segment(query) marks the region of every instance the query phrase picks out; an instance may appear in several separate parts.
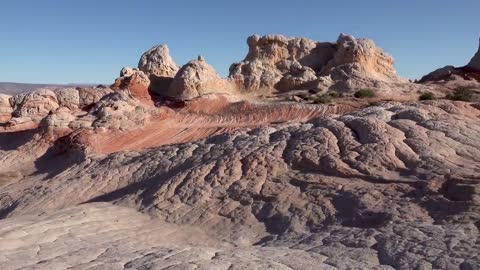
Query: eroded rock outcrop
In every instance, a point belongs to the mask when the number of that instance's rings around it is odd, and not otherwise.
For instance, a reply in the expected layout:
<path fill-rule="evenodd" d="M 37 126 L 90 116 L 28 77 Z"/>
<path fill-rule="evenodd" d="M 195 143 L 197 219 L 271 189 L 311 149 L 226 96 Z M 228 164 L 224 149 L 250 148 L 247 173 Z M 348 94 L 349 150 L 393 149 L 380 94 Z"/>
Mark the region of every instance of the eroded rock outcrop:
<path fill-rule="evenodd" d="M 327 65 L 323 67 L 320 73 L 320 77 L 329 77 L 333 82 L 332 86 L 335 90 L 346 91 L 369 87 L 380 88 L 391 83 L 405 83 L 406 81 L 399 78 L 396 74 L 393 64 L 393 58 L 375 45 L 374 41 L 367 39 L 355 39 L 353 36 L 341 34 L 336 43 L 336 51 L 333 58 L 329 61 Z"/>
<path fill-rule="evenodd" d="M 72 110 L 78 110 L 80 107 L 80 97 L 79 90 L 74 88 L 65 88 L 67 89 L 62 89 L 58 90 L 55 92 L 57 97 L 58 102 L 60 107 L 66 107 Z"/>
<path fill-rule="evenodd" d="M 83 88 L 77 89 L 79 93 L 79 108 L 82 110 L 88 110 L 97 102 L 104 96 L 114 91 L 110 88 L 106 87 L 96 87 L 94 88 Z"/>
<path fill-rule="evenodd" d="M 242 89 L 254 91 L 260 89 L 275 89 L 283 91 L 306 89 L 318 87 L 326 89 L 331 88 L 346 92 L 364 87 L 380 87 L 384 84 L 407 82 L 397 76 L 393 67 L 393 59 L 376 46 L 373 41 L 366 39 L 356 39 L 351 36 L 341 34 L 336 43 L 317 42 L 304 38 L 288 38 L 282 35 L 252 36 L 248 38 L 249 52 L 244 61 L 232 65 L 230 69 L 230 78 Z"/>
<path fill-rule="evenodd" d="M 174 77 L 178 71 L 178 67 L 177 66 L 170 55 L 168 45 L 159 45 L 152 48 L 143 54 L 138 64 L 138 69 L 143 72 L 148 76 L 153 75 L 159 77 Z"/>
<path fill-rule="evenodd" d="M 214 68 L 207 63 L 203 57 L 199 56 L 198 59 L 191 61 L 182 67 L 178 72 L 170 86 L 167 95 L 176 99 L 183 100 L 190 100 L 201 96 L 207 94 L 215 93 L 220 94 L 228 94 L 233 93 L 234 89 L 230 82 L 221 78 L 214 69 Z"/>
<path fill-rule="evenodd" d="M 41 89 L 30 93 L 21 94 L 14 96 L 10 99 L 13 109 L 12 117 L 19 118 L 30 119 L 36 122 L 38 122 L 50 113 L 55 111 L 59 106 L 58 100 L 56 95 L 54 91 L 46 89 Z"/>
<path fill-rule="evenodd" d="M 90 114 L 96 117 L 92 124 L 92 128 L 97 128 L 117 130 L 129 130 L 141 127 L 148 117 L 147 110 L 144 106 L 144 104 L 132 98 L 128 91 L 118 91 L 104 96 L 99 102 L 98 101 L 90 111 Z"/>
<path fill-rule="evenodd" d="M 267 35 L 262 37 L 255 35 L 248 38 L 247 42 L 249 47 L 249 51 L 246 57 L 242 62 L 233 64 L 230 68 L 230 76 L 237 84 L 242 89 L 248 90 L 271 89 L 277 87 L 283 90 L 291 90 L 299 86 L 312 80 L 315 72 L 319 72 L 324 65 L 332 58 L 335 51 L 335 44 L 327 43 L 319 43 L 309 39 L 303 38 L 290 38 L 280 35 Z M 283 77 L 287 77 L 278 86 L 277 85 Z"/>
<path fill-rule="evenodd" d="M 129 91 L 134 98 L 146 104 L 153 104 L 151 95 L 149 90 L 151 82 L 148 76 L 144 72 L 137 69 L 133 69 L 129 67 L 124 67 L 120 73 L 120 77 L 116 79 L 114 84 L 111 86 L 115 90 L 120 90 L 124 89 Z"/>
<path fill-rule="evenodd" d="M 113 86 L 114 89 L 128 89 L 131 93 L 133 97 L 147 104 L 153 104 L 151 95 L 165 96 L 172 82 L 174 77 L 178 71 L 178 67 L 170 56 L 168 47 L 165 45 L 158 45 L 145 52 L 141 57 L 138 64 L 138 68 L 134 68 L 126 67 L 121 70 L 119 79 L 118 77 Z"/>
<path fill-rule="evenodd" d="M 138 69 L 146 74 L 150 80 L 149 91 L 154 94 L 161 96 L 165 96 L 172 81 L 179 69 L 175 63 L 170 55 L 168 45 L 159 45 L 155 46 L 143 54 L 138 64 Z"/>
<path fill-rule="evenodd" d="M 0 123 L 6 122 L 9 121 L 12 116 L 13 115 L 11 115 L 13 111 L 12 107 L 10 103 L 11 96 L 9 95 L 4 94 L 0 94 Z"/>

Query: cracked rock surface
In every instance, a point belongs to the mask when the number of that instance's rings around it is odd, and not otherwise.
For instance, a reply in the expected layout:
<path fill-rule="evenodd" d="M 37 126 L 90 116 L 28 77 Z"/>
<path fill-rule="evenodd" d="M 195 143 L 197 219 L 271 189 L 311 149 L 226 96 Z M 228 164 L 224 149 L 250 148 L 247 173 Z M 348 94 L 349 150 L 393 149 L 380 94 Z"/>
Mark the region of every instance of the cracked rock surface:
<path fill-rule="evenodd" d="M 20 157 L 33 148 L 2 148 L 0 203 L 0 248 L 0 265 L 2 269 L 148 269 L 477 269 L 480 264 L 479 250 L 480 200 L 479 194 L 480 164 L 480 112 L 477 105 L 463 102 L 430 101 L 419 103 L 387 103 L 343 115 L 316 118 L 305 123 L 285 123 L 256 128 L 246 128 L 192 142 L 162 146 L 139 151 L 127 151 L 108 154 L 95 153 L 86 148 L 57 144 L 49 148 L 35 161 L 33 170 L 17 175 L 10 170 L 13 158 L 21 168 Z M 25 135 L 25 140 L 35 140 Z"/>

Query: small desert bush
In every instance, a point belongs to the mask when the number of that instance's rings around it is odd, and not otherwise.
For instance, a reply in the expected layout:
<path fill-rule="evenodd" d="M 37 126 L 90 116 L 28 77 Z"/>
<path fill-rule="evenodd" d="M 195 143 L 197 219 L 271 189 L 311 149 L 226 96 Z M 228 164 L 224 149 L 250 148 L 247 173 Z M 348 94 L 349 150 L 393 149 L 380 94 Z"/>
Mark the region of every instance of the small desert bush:
<path fill-rule="evenodd" d="M 436 98 L 432 93 L 428 92 L 426 92 L 419 96 L 419 100 L 421 101 L 428 100 L 435 100 Z"/>
<path fill-rule="evenodd" d="M 380 103 L 376 101 L 372 101 L 368 103 L 369 108 L 370 107 L 375 106 L 379 106 L 380 104 Z"/>
<path fill-rule="evenodd" d="M 455 91 L 451 94 L 449 94 L 445 97 L 448 99 L 458 101 L 472 101 L 474 92 L 473 89 L 464 87 L 462 87 L 455 89 Z"/>
<path fill-rule="evenodd" d="M 328 95 L 333 98 L 342 98 L 344 96 L 343 93 L 333 92 L 329 92 Z"/>
<path fill-rule="evenodd" d="M 370 98 L 375 97 L 375 94 L 373 90 L 369 89 L 363 89 L 359 90 L 354 93 L 354 97 L 357 98 Z"/>
<path fill-rule="evenodd" d="M 326 95 L 317 96 L 313 98 L 313 103 L 316 104 L 326 104 L 331 102 L 332 101 L 332 97 L 329 95 L 324 94 Z"/>

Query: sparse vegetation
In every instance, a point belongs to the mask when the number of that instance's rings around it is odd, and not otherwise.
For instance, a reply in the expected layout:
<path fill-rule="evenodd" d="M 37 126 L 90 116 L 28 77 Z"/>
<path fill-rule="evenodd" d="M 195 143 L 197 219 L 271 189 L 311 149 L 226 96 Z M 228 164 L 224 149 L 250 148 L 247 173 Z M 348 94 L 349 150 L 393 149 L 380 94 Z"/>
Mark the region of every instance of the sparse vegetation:
<path fill-rule="evenodd" d="M 474 92 L 474 90 L 470 88 L 466 87 L 459 87 L 451 94 L 449 94 L 445 97 L 448 99 L 456 101 L 472 101 Z"/>
<path fill-rule="evenodd" d="M 374 106 L 379 106 L 380 104 L 380 103 L 376 101 L 372 101 L 368 103 L 368 105 L 369 107 Z"/>
<path fill-rule="evenodd" d="M 313 102 L 315 104 L 327 104 L 331 102 L 332 101 L 332 97 L 329 95 L 325 94 L 323 95 L 314 97 Z"/>
<path fill-rule="evenodd" d="M 354 93 L 354 97 L 357 98 L 361 98 L 359 99 L 366 98 L 370 98 L 375 97 L 375 92 L 373 90 L 369 89 L 362 89 L 360 90 L 359 90 Z"/>
<path fill-rule="evenodd" d="M 433 95 L 434 94 L 430 92 L 426 92 L 419 96 L 419 100 L 421 101 L 428 100 L 434 100 L 437 98 Z"/>
<path fill-rule="evenodd" d="M 329 96 L 333 98 L 342 98 L 344 96 L 343 93 L 333 92 L 328 93 Z"/>

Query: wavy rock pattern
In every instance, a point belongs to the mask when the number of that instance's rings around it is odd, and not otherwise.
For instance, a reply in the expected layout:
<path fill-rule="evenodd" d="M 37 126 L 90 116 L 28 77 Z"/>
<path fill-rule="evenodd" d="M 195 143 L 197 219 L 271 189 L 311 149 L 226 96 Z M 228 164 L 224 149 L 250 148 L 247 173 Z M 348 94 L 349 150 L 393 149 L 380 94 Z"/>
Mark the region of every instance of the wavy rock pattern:
<path fill-rule="evenodd" d="M 148 265 L 162 269 L 205 269 L 218 263 L 218 269 L 259 269 L 263 267 L 277 269 L 356 269 L 360 268 L 375 269 L 474 269 L 478 265 L 480 205 L 479 188 L 480 152 L 480 111 L 467 103 L 439 102 L 402 104 L 394 103 L 369 108 L 342 116 L 318 118 L 307 123 L 293 123 L 241 130 L 188 143 L 163 146 L 147 150 L 114 153 L 108 155 L 89 153 L 82 150 L 70 150 L 57 146 L 35 161 L 36 172 L 9 181 L 0 191 L 0 216 L 9 218 L 3 222 L 0 241 L 25 241 L 18 233 L 25 230 L 24 215 L 55 211 L 84 203 L 87 212 L 98 202 L 107 202 L 136 209 L 167 222 L 204 230 L 209 239 L 229 248 L 199 248 L 200 244 L 179 242 L 180 249 L 174 249 L 172 258 L 161 244 L 148 251 L 134 241 L 138 236 L 163 237 L 147 230 L 130 234 L 119 242 L 97 234 L 98 241 L 106 241 L 89 257 L 93 264 L 117 259 L 123 262 L 111 268 L 126 269 L 140 265 Z M 107 214 L 105 220 L 94 226 L 75 225 L 72 233 L 103 227 L 108 234 L 115 231 Z M 76 255 L 92 251 L 88 247 L 85 251 L 70 251 L 60 257 L 63 263 L 75 265 Z M 3 261 L 37 249 L 25 251 L 20 244 L 16 250 L 0 251 Z M 56 262 L 54 258 L 39 260 L 34 255 L 30 265 Z M 71 240 L 68 235 L 50 246 L 55 249 Z M 12 149 L 1 152 L 4 159 L 21 151 Z M 33 218 L 34 221 L 53 218 L 54 213 Z M 168 264 L 177 259 L 193 265 Z M 46 165 L 57 161 L 57 170 L 53 171 Z M 189 250 L 179 255 L 179 250 L 192 246 Z M 13 236 L 5 232 L 11 225 Z M 68 214 L 60 220 L 69 220 Z M 194 234 L 192 241 L 200 239 Z"/>

